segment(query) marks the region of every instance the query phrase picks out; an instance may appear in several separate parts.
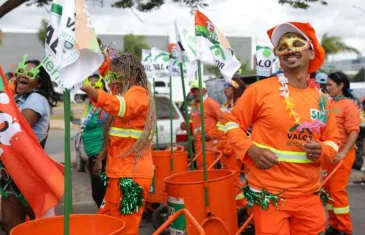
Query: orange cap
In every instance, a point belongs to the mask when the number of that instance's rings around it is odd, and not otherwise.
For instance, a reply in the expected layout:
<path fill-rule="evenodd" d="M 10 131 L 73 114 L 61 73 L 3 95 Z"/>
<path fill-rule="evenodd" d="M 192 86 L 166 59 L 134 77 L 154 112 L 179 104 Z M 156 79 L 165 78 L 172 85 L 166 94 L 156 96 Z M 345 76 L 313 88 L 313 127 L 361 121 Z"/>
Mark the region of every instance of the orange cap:
<path fill-rule="evenodd" d="M 311 60 L 309 65 L 308 72 L 311 73 L 317 71 L 322 65 L 325 59 L 325 52 L 323 48 L 320 44 L 316 36 L 314 28 L 308 23 L 292 22 L 287 22 L 289 23 L 284 23 L 277 26 L 267 31 L 267 33 L 272 43 L 276 47 L 279 42 L 281 37 L 286 33 L 293 32 L 291 33 L 296 33 L 302 36 L 306 39 L 311 41 L 312 47 L 315 53 L 315 59 Z"/>

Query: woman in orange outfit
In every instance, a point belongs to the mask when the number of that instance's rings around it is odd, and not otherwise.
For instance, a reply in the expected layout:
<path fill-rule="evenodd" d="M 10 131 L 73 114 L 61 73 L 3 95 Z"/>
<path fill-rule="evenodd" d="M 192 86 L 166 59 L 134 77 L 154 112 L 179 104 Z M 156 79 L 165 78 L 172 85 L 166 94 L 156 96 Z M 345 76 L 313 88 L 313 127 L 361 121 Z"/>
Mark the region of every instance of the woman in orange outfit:
<path fill-rule="evenodd" d="M 350 211 L 348 197 L 346 189 L 347 184 L 355 158 L 355 143 L 359 132 L 360 122 L 360 114 L 357 106 L 353 100 L 354 98 L 349 91 L 349 79 L 344 73 L 340 72 L 329 74 L 327 81 L 327 90 L 333 101 L 333 107 L 335 111 L 338 128 L 340 134 L 341 140 L 340 148 L 332 164 L 325 165 L 326 172 L 329 173 L 336 165 L 340 160 L 344 160 L 342 165 L 331 178 L 326 186 L 327 191 L 333 200 L 328 202 L 327 207 L 329 215 L 328 223 L 330 227 L 326 231 L 325 235 L 341 235 L 352 234 L 352 225 L 350 217 Z"/>
<path fill-rule="evenodd" d="M 138 235 L 138 229 L 145 203 L 145 199 L 152 182 L 153 172 L 153 166 L 151 152 L 151 136 L 155 127 L 156 121 L 156 116 L 151 89 L 143 67 L 137 57 L 129 53 L 125 53 L 111 61 L 110 70 L 106 72 L 105 79 L 109 82 L 109 86 L 112 94 L 87 86 L 83 86 L 82 90 L 89 95 L 91 100 L 95 106 L 101 108 L 110 114 L 110 118 L 106 121 L 105 138 L 104 145 L 100 155 L 96 159 L 93 171 L 95 175 L 100 173 L 102 166 L 102 161 L 106 153 L 107 160 L 106 165 L 106 175 L 108 182 L 106 193 L 102 204 L 99 210 L 99 214 L 104 214 L 120 218 L 127 224 L 123 234 L 130 235 Z"/>
<path fill-rule="evenodd" d="M 239 78 L 232 78 L 232 80 L 225 83 L 224 88 L 224 93 L 227 99 L 227 103 L 223 104 L 221 109 L 222 113 L 220 120 L 217 124 L 218 128 L 218 140 L 216 148 L 223 153 L 224 156 L 221 160 L 223 168 L 231 170 L 234 172 L 235 180 L 235 187 L 236 203 L 237 209 L 245 205 L 246 203 L 243 193 L 242 188 L 242 184 L 240 180 L 240 176 L 242 165 L 242 163 L 239 158 L 237 158 L 236 154 L 231 147 L 224 133 L 225 129 L 224 127 L 228 119 L 227 116 L 231 112 L 233 107 L 236 103 L 237 99 L 242 95 L 245 89 L 245 85 L 243 81 Z"/>

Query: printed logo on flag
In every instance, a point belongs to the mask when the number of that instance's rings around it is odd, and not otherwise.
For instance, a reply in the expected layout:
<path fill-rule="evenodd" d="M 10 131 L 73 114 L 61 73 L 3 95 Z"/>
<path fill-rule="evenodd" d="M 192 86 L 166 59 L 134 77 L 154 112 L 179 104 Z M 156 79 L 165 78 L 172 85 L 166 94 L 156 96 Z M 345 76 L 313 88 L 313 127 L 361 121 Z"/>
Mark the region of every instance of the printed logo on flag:
<path fill-rule="evenodd" d="M 276 61 L 276 56 L 275 56 L 273 51 L 270 47 L 256 46 L 256 72 L 258 76 L 263 76 L 267 77 L 271 75 L 273 63 Z"/>

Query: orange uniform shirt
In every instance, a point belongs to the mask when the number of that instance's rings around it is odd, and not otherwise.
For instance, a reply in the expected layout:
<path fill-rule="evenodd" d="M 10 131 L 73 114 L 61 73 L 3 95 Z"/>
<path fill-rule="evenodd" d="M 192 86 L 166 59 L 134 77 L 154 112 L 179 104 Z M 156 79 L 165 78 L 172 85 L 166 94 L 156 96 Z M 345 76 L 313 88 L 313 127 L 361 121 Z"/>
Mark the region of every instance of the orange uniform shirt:
<path fill-rule="evenodd" d="M 221 115 L 219 104 L 214 100 L 209 97 L 206 97 L 203 104 L 204 106 L 204 123 L 205 133 L 210 136 L 210 140 L 206 142 L 206 148 L 213 148 L 213 140 L 217 137 L 218 133 L 218 129 L 216 125 Z M 191 117 L 195 143 L 195 149 L 196 153 L 202 152 L 202 138 L 201 127 L 201 121 L 199 109 L 200 105 L 194 101 L 192 109 Z"/>
<path fill-rule="evenodd" d="M 112 129 L 109 133 L 110 137 L 110 142 L 107 156 L 106 171 L 107 176 L 113 178 L 133 177 L 146 178 L 153 178 L 153 166 L 151 152 L 152 147 L 149 145 L 149 150 L 145 152 L 140 159 L 136 163 L 134 154 L 126 156 L 124 156 L 133 146 L 137 140 L 138 136 L 144 128 L 146 120 L 149 103 L 148 94 L 147 90 L 139 86 L 133 86 L 125 93 L 123 97 L 109 94 L 98 89 L 98 98 L 97 102 L 94 102 L 95 106 L 100 107 L 111 115 L 115 115 L 115 119 L 112 125 Z"/>
<path fill-rule="evenodd" d="M 358 108 L 356 104 L 352 101 L 348 99 L 345 98 L 338 101 L 334 101 L 332 105 L 336 115 L 337 124 L 339 132 L 341 139 L 341 144 L 342 148 L 347 142 L 348 136 L 350 132 L 354 131 L 358 133 L 359 133 L 360 129 L 360 113 Z"/>
<path fill-rule="evenodd" d="M 276 77 L 272 77 L 255 83 L 248 87 L 235 106 L 230 117 L 230 121 L 226 126 L 226 133 L 233 148 L 248 168 L 248 178 L 249 184 L 252 189 L 260 190 L 265 189 L 272 193 L 282 193 L 281 195 L 285 197 L 294 197 L 314 193 L 319 189 L 321 176 L 320 172 L 321 166 L 321 162 L 325 159 L 333 159 L 337 151 L 340 140 L 337 128 L 335 115 L 333 111 L 329 111 L 329 118 L 326 127 L 320 129 L 320 133 L 315 132 L 311 135 L 306 132 L 302 133 L 296 130 L 291 132 L 290 129 L 294 124 L 294 118 L 288 114 L 291 112 L 285 110 L 284 98 L 280 94 L 280 89 L 281 85 Z M 321 115 L 319 108 L 319 92 L 314 88 L 298 89 L 289 86 L 290 95 L 295 105 L 294 109 L 299 115 L 302 121 L 310 121 Z M 279 157 L 279 163 L 268 170 L 259 169 L 251 158 L 246 154 L 248 149 L 254 144 L 270 149 Z M 303 145 L 308 137 L 321 143 L 322 149 L 322 153 L 318 161 L 313 162 L 306 158 Z M 251 139 L 248 138 L 245 133 L 252 124 L 252 128 Z"/>

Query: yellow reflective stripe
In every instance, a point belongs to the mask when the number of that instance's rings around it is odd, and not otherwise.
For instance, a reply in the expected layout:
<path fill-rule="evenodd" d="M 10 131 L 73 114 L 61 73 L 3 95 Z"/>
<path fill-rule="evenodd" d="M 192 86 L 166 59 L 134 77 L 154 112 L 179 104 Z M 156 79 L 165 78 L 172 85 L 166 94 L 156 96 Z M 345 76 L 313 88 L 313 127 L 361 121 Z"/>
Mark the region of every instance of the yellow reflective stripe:
<path fill-rule="evenodd" d="M 333 205 L 331 204 L 327 204 L 326 207 L 327 210 L 333 210 Z"/>
<path fill-rule="evenodd" d="M 215 125 L 217 126 L 219 131 L 223 131 L 224 133 L 225 129 L 225 125 L 220 124 L 220 122 L 219 122 Z"/>
<path fill-rule="evenodd" d="M 126 138 L 131 138 L 136 139 L 140 138 L 142 134 L 142 130 L 126 129 L 118 128 L 114 127 L 113 126 L 109 132 L 109 135 L 112 136 Z"/>
<path fill-rule="evenodd" d="M 286 151 L 282 150 L 278 150 L 274 148 L 270 147 L 254 142 L 255 145 L 261 148 L 265 148 L 270 150 L 276 154 L 279 158 L 278 157 L 278 161 L 282 162 L 297 163 L 311 163 L 312 161 L 308 159 L 305 152 Z"/>
<path fill-rule="evenodd" d="M 244 194 L 242 193 L 240 193 L 235 196 L 235 200 L 240 200 L 244 198 Z"/>
<path fill-rule="evenodd" d="M 338 152 L 339 148 L 339 146 L 335 143 L 331 141 L 327 141 L 323 142 L 323 143 L 331 147 L 337 152 Z"/>
<path fill-rule="evenodd" d="M 333 207 L 333 212 L 336 214 L 346 214 L 350 212 L 350 206 L 345 206 L 347 207 L 343 207 L 339 208 Z"/>
<path fill-rule="evenodd" d="M 119 99 L 120 105 L 118 115 L 119 117 L 123 117 L 125 114 L 126 108 L 125 99 L 123 97 L 119 96 L 116 97 Z"/>
<path fill-rule="evenodd" d="M 233 129 L 239 128 L 239 124 L 235 122 L 227 122 L 225 126 L 225 132 L 226 132 Z"/>

